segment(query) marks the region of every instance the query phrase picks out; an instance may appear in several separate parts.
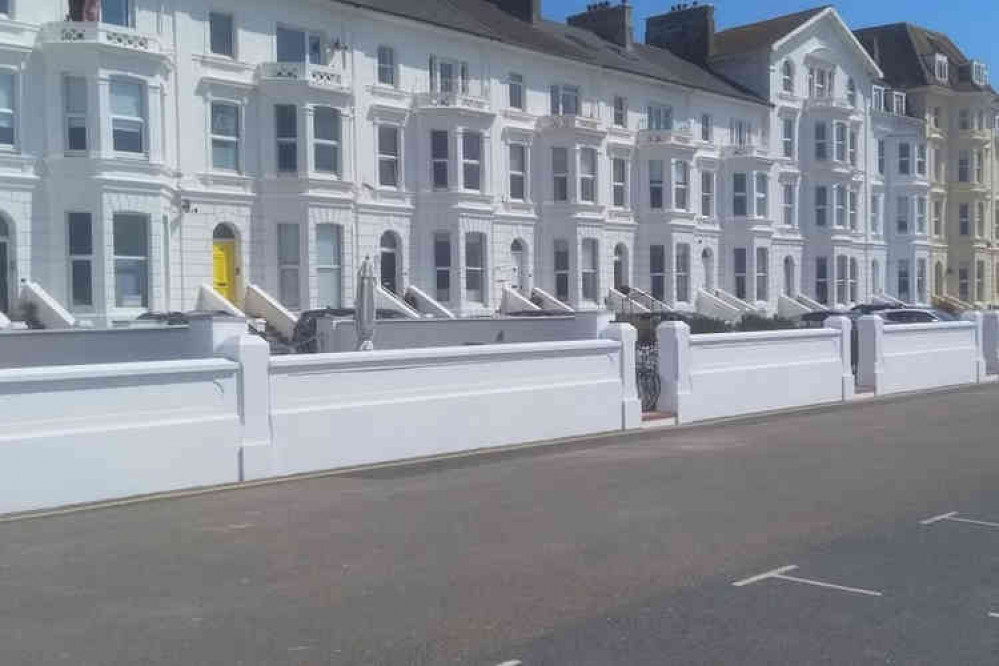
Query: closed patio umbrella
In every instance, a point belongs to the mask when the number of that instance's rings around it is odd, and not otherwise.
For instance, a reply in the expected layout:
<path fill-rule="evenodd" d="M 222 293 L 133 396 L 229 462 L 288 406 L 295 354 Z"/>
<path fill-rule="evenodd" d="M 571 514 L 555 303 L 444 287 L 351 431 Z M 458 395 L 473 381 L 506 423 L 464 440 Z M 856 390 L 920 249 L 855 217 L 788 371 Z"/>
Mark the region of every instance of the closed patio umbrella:
<path fill-rule="evenodd" d="M 354 313 L 358 344 L 357 351 L 370 351 L 374 349 L 373 341 L 376 315 L 375 304 L 375 294 L 376 280 L 370 257 L 366 256 L 358 272 L 358 279 L 355 297 L 355 309 Z"/>

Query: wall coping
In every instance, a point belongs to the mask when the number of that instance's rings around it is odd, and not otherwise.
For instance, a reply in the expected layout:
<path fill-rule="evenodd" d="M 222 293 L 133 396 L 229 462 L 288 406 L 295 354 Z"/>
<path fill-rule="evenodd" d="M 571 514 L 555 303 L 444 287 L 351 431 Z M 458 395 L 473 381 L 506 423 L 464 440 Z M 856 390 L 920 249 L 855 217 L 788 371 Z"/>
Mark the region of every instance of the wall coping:
<path fill-rule="evenodd" d="M 841 333 L 839 329 L 829 328 L 817 328 L 813 329 L 790 329 L 770 331 L 755 331 L 724 333 L 693 334 L 689 336 L 691 346 L 703 346 L 730 343 L 751 343 L 778 340 L 790 340 L 816 338 L 838 338 Z"/>
<path fill-rule="evenodd" d="M 168 330 L 189 331 L 189 326 L 184 324 L 168 325 L 144 325 L 132 327 L 86 328 L 44 329 L 7 329 L 0 332 L 0 345 L 4 337 L 44 335 L 59 335 L 132 334 L 151 332 L 160 332 Z"/>
<path fill-rule="evenodd" d="M 229 360 L 218 358 L 196 359 L 85 365 L 42 366 L 38 367 L 0 369 L 0 385 L 68 380 L 186 374 L 217 374 L 221 372 L 236 373 L 240 364 Z"/>
<path fill-rule="evenodd" d="M 976 329 L 976 322 L 972 321 L 945 321 L 943 322 L 903 324 L 885 324 L 883 330 L 886 335 L 893 333 L 898 333 L 941 330 L 956 329 Z"/>
<path fill-rule="evenodd" d="M 550 356 L 554 354 L 603 354 L 620 350 L 621 344 L 615 340 L 596 339 L 588 340 L 530 343 L 516 343 L 493 345 L 473 345 L 450 347 L 436 347 L 372 351 L 368 352 L 338 352 L 322 354 L 292 355 L 275 356 L 270 359 L 271 370 L 288 370 L 318 368 L 343 368 L 373 366 L 384 364 L 424 364 L 435 361 L 440 362 L 519 357 Z"/>

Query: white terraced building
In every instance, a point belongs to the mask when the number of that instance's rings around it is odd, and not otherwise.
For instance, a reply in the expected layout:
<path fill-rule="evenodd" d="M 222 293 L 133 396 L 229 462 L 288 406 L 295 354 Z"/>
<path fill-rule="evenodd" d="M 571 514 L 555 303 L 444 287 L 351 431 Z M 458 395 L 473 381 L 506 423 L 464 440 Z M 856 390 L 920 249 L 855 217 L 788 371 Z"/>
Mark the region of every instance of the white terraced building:
<path fill-rule="evenodd" d="M 952 262 L 946 223 L 929 222 L 934 152 L 926 152 L 927 120 L 908 113 L 904 84 L 894 89 L 878 63 L 829 7 L 715 34 L 712 7 L 680 7 L 648 20 L 645 43 L 633 42 L 630 5 L 595 4 L 564 25 L 540 19 L 540 0 L 289 0 L 0 0 L 0 310 L 10 311 L 22 282 L 36 283 L 76 317 L 103 326 L 146 312 L 195 308 L 208 284 L 238 307 L 252 284 L 293 310 L 351 306 L 359 260 L 371 256 L 386 292 L 410 297 L 420 310 L 470 316 L 534 307 L 526 298 L 596 310 L 635 286 L 672 308 L 728 317 L 756 309 L 793 315 L 821 305 L 849 305 L 883 294 L 918 302 L 959 290 L 957 276 L 944 285 L 927 263 Z M 992 209 L 994 93 L 980 85 L 979 107 L 983 114 L 980 200 Z M 980 237 L 989 275 L 999 275 L 988 230 Z M 998 294 L 990 287 L 964 299 L 991 303 Z"/>

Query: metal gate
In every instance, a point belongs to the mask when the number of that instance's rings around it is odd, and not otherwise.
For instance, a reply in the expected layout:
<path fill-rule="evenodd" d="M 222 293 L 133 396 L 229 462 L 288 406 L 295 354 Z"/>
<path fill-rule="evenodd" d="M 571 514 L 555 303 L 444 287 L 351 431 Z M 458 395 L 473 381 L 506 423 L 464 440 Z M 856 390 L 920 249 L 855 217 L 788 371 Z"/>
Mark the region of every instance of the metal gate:
<path fill-rule="evenodd" d="M 636 370 L 636 385 L 638 394 L 641 401 L 643 413 L 656 411 L 661 389 L 661 383 L 658 364 L 658 342 L 654 339 L 650 341 L 639 340 L 636 344 L 635 366 Z"/>

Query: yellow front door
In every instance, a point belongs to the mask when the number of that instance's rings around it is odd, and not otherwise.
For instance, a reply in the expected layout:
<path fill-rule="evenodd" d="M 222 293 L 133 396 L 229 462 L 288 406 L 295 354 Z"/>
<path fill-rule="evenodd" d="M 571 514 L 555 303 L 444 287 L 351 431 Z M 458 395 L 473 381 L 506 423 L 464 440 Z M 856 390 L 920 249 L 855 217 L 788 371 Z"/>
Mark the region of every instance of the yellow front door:
<path fill-rule="evenodd" d="M 234 301 L 235 295 L 235 244 L 231 241 L 223 241 L 215 240 L 213 244 L 213 287 L 228 300 Z"/>

